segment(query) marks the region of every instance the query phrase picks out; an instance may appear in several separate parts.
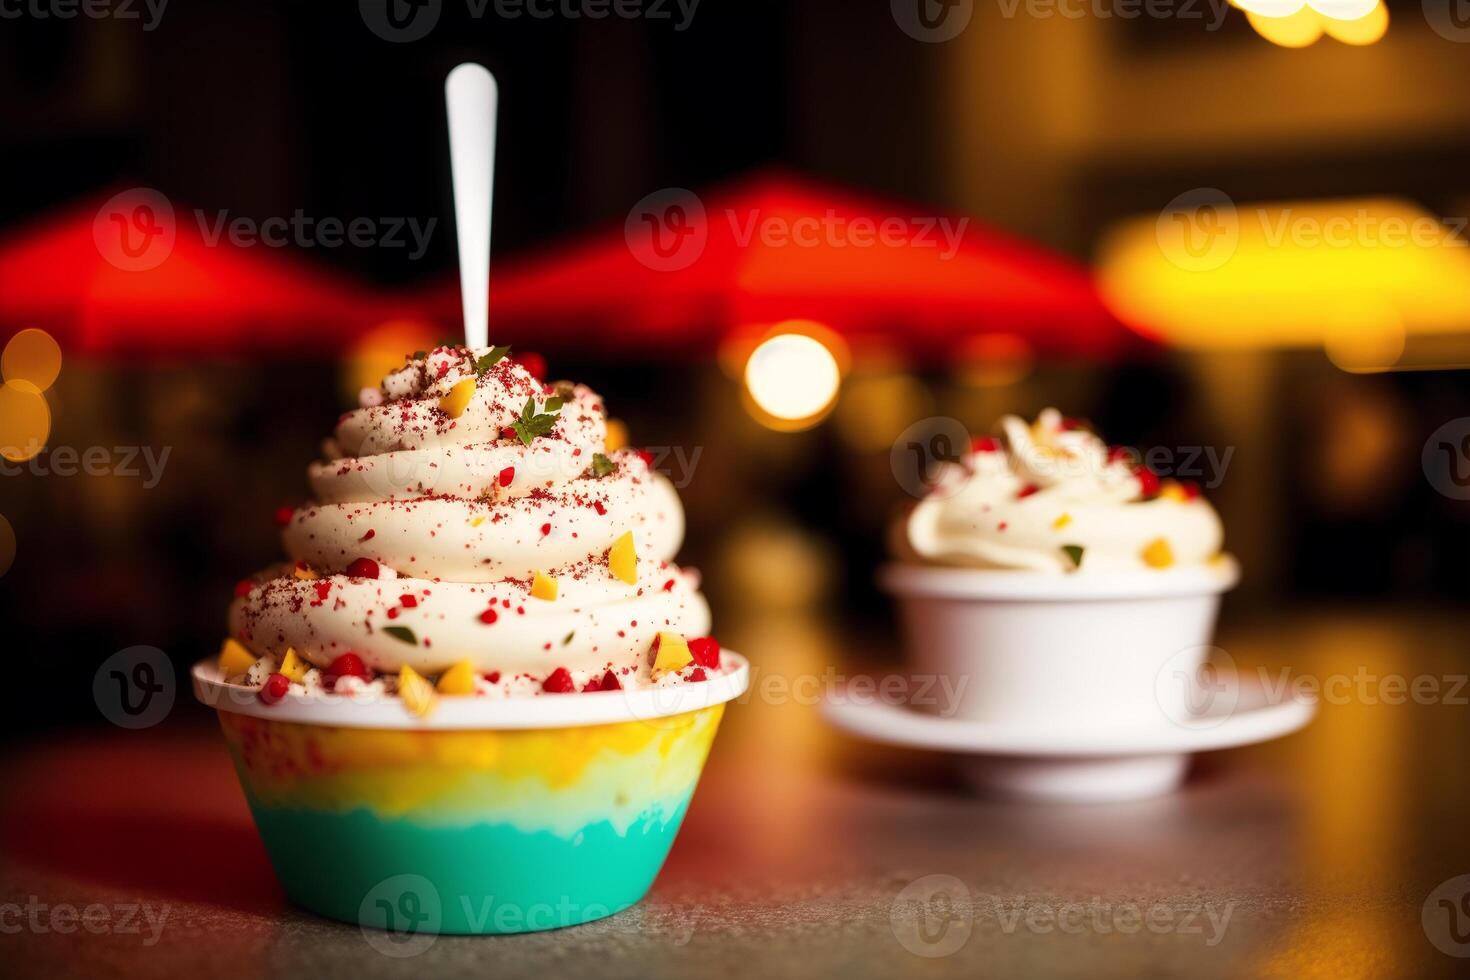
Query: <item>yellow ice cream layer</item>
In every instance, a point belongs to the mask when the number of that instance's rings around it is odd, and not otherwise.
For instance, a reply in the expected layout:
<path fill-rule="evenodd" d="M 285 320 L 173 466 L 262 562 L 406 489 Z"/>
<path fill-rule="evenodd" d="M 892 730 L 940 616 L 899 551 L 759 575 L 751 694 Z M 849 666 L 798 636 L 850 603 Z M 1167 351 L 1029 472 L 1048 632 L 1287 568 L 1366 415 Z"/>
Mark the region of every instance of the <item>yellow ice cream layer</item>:
<path fill-rule="evenodd" d="M 723 713 L 723 704 L 693 712 L 646 721 L 526 731 L 377 730 L 329 727 L 280 722 L 221 712 L 221 723 L 244 782 L 256 804 L 341 812 L 365 807 L 384 818 L 407 818 L 425 824 L 508 823 L 526 831 L 543 830 L 569 834 L 598 820 L 610 820 L 620 832 L 641 815 L 654 810 L 671 815 L 692 792 Z"/>

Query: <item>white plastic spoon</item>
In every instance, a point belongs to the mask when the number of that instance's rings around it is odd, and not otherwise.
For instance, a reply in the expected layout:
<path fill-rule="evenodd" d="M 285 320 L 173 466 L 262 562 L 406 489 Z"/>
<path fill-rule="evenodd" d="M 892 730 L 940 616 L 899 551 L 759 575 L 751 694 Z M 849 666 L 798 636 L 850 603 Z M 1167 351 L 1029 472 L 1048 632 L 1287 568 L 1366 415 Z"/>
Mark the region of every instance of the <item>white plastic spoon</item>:
<path fill-rule="evenodd" d="M 466 344 L 472 348 L 488 346 L 488 301 L 492 207 L 498 95 L 498 87 L 492 74 L 480 64 L 462 63 L 449 72 L 445 84 L 462 303 Z"/>

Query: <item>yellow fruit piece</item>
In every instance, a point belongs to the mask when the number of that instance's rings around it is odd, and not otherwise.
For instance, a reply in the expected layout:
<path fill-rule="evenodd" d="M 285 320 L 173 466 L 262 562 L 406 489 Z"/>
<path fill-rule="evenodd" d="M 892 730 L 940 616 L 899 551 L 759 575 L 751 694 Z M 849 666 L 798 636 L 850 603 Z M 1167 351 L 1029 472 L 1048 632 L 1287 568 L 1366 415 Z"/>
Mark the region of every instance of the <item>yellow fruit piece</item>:
<path fill-rule="evenodd" d="M 658 632 L 655 660 L 653 667 L 654 671 L 677 671 L 682 669 L 694 660 L 685 638 L 678 634 L 670 632 Z"/>
<path fill-rule="evenodd" d="M 608 556 L 610 573 L 616 578 L 628 584 L 637 584 L 637 556 L 632 533 L 629 531 L 620 536 L 609 549 Z"/>
<path fill-rule="evenodd" d="M 1072 517 L 1066 513 L 1062 513 L 1053 521 L 1051 525 L 1054 530 L 1060 530 L 1072 523 Z"/>
<path fill-rule="evenodd" d="M 476 673 L 470 660 L 466 659 L 456 663 L 443 673 L 438 680 L 437 689 L 440 694 L 455 696 L 474 694 Z"/>
<path fill-rule="evenodd" d="M 1177 502 L 1184 502 L 1189 499 L 1183 487 L 1176 481 L 1168 480 L 1170 481 L 1164 481 L 1159 493 L 1160 497 Z"/>
<path fill-rule="evenodd" d="M 298 563 L 294 569 L 293 573 L 295 578 L 303 580 L 314 580 L 319 578 L 319 574 L 309 566 L 304 563 Z"/>
<path fill-rule="evenodd" d="M 475 390 L 476 384 L 475 378 L 471 377 L 462 379 L 454 384 L 448 393 L 440 398 L 439 407 L 448 417 L 457 419 L 463 414 Z"/>
<path fill-rule="evenodd" d="M 1156 538 L 1143 549 L 1141 557 L 1145 564 L 1154 568 L 1168 568 L 1174 564 L 1174 556 L 1168 542 L 1163 538 Z"/>
<path fill-rule="evenodd" d="M 223 642 L 219 653 L 218 664 L 221 675 L 226 678 L 245 674 L 254 663 L 256 658 L 239 642 L 227 637 Z"/>
<path fill-rule="evenodd" d="M 538 571 L 534 573 L 531 591 L 531 596 L 538 599 L 553 601 L 558 597 L 558 583 L 557 579 L 547 576 Z"/>
<path fill-rule="evenodd" d="M 437 707 L 437 694 L 428 680 L 416 672 L 412 667 L 406 665 L 399 671 L 398 692 L 406 708 L 420 718 L 426 717 Z"/>
<path fill-rule="evenodd" d="M 297 655 L 294 648 L 288 648 L 278 671 L 294 683 L 301 683 L 311 666 Z"/>
<path fill-rule="evenodd" d="M 606 423 L 605 449 L 606 453 L 612 453 L 628 445 L 628 431 L 626 426 L 622 421 L 615 419 L 608 419 Z"/>
<path fill-rule="evenodd" d="M 479 527 L 484 523 L 485 519 L 484 517 L 474 517 L 470 522 L 470 527 Z"/>

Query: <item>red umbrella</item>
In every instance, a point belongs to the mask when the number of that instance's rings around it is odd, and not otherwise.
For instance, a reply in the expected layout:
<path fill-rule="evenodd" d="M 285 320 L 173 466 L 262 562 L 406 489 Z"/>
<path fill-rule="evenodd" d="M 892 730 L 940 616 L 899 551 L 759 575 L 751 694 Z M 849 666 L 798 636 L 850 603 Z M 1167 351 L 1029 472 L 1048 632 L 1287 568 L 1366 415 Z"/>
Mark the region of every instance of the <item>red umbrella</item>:
<path fill-rule="evenodd" d="M 166 198 L 154 191 L 139 189 L 67 208 L 15 230 L 0 241 L 0 326 L 12 329 L 35 325 L 50 330 L 70 354 L 226 355 L 272 353 L 308 354 L 335 353 L 361 328 L 376 321 L 372 300 L 351 286 L 265 244 L 238 244 L 187 209 L 174 210 Z"/>
<path fill-rule="evenodd" d="M 1031 350 L 1049 355 L 1108 356 L 1139 344 L 1138 338 L 1107 312 L 1085 267 L 962 217 L 842 191 L 783 175 L 754 178 L 699 197 L 685 191 L 661 191 L 636 205 L 622 229 L 588 236 L 497 266 L 491 277 L 491 333 L 497 341 L 559 350 L 705 352 L 735 329 L 796 318 L 816 320 L 859 344 L 869 336 L 929 359 L 945 358 L 979 335 L 1001 333 L 1020 337 Z M 458 318 L 458 283 L 445 281 L 424 296 L 430 316 L 450 322 Z"/>

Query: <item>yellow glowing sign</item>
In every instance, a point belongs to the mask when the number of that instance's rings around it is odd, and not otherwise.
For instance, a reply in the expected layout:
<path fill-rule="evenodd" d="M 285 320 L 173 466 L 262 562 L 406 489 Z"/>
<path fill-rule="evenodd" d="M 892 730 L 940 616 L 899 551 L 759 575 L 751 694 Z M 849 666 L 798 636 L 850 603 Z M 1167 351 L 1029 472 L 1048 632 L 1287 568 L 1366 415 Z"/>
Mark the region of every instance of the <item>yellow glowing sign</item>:
<path fill-rule="evenodd" d="M 1181 346 L 1200 348 L 1247 348 L 1326 345 L 1338 362 L 1356 369 L 1382 367 L 1415 334 L 1455 333 L 1470 328 L 1470 251 L 1455 222 L 1439 219 L 1407 201 L 1388 198 L 1237 204 L 1218 191 L 1203 189 L 1179 196 L 1160 216 L 1128 220 L 1106 235 L 1099 254 L 1099 278 L 1105 300 L 1124 320 Z"/>
<path fill-rule="evenodd" d="M 761 412 L 756 416 L 778 428 L 797 428 L 817 422 L 832 406 L 840 386 L 841 374 L 838 362 L 832 351 L 813 336 L 803 333 L 782 333 L 765 340 L 751 354 L 745 366 L 744 381 L 749 398 Z"/>

